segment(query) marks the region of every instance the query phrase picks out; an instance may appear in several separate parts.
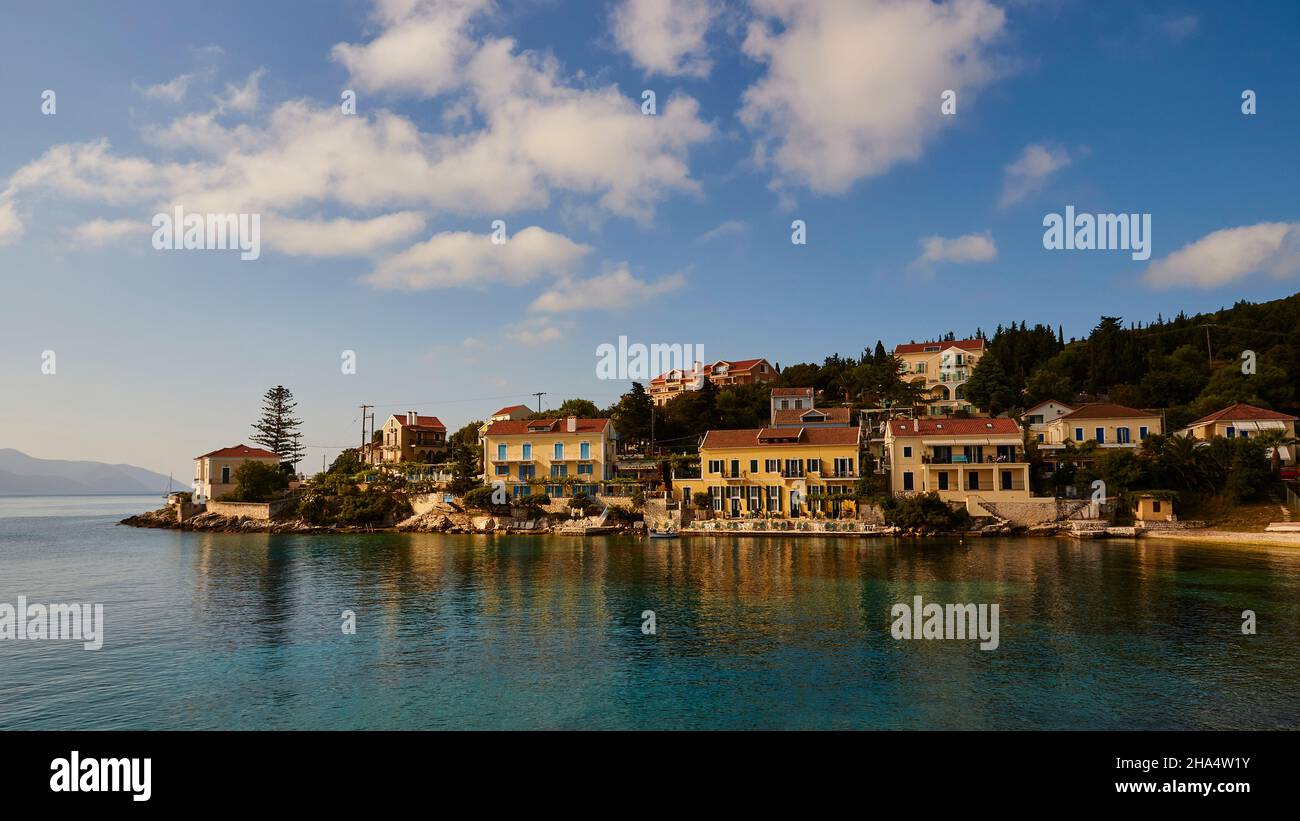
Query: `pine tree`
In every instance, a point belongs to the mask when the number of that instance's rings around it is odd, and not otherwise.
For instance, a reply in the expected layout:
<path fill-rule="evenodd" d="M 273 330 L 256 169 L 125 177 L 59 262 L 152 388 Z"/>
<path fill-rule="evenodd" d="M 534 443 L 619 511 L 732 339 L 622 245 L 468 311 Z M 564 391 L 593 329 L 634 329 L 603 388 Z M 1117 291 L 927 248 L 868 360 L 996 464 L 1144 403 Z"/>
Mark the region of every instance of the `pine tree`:
<path fill-rule="evenodd" d="M 305 449 L 301 444 L 300 419 L 294 418 L 292 414 L 296 407 L 292 392 L 283 386 L 277 386 L 264 394 L 261 418 L 251 426 L 257 432 L 250 440 L 279 455 L 282 461 L 295 467 L 305 454 Z"/>

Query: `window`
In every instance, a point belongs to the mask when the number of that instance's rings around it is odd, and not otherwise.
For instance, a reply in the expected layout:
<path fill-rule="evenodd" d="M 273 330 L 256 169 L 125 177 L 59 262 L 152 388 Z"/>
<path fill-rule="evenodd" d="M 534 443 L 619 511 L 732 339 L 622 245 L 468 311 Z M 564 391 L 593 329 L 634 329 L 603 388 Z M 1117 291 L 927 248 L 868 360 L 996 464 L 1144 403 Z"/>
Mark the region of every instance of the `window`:
<path fill-rule="evenodd" d="M 749 510 L 754 511 L 761 510 L 761 488 L 757 486 L 753 486 L 749 488 L 748 497 L 748 504 Z"/>
<path fill-rule="evenodd" d="M 506 461 L 507 457 L 507 444 L 497 444 L 497 461 Z"/>
<path fill-rule="evenodd" d="M 1232 426 L 1228 426 L 1226 429 L 1226 438 L 1231 439 L 1236 437 L 1236 429 Z"/>
<path fill-rule="evenodd" d="M 979 474 L 976 472 L 972 472 L 968 474 L 968 490 L 980 490 Z"/>
<path fill-rule="evenodd" d="M 585 441 L 580 443 L 580 459 L 587 460 L 591 458 L 590 453 L 590 443 Z"/>
<path fill-rule="evenodd" d="M 912 458 L 912 446 L 905 446 L 903 449 L 903 454 L 904 458 Z"/>
<path fill-rule="evenodd" d="M 561 442 L 554 443 L 553 458 L 557 460 L 560 460 L 564 459 L 564 444 Z"/>
<path fill-rule="evenodd" d="M 524 443 L 522 446 L 522 459 L 526 461 L 532 459 L 532 447 L 531 443 Z"/>
<path fill-rule="evenodd" d="M 1095 441 L 1099 444 L 1105 444 L 1105 427 L 1096 427 L 1095 430 Z"/>
<path fill-rule="evenodd" d="M 771 473 L 779 472 L 779 460 L 773 459 L 767 459 L 765 462 L 765 471 Z"/>
<path fill-rule="evenodd" d="M 820 459 L 807 459 L 806 468 L 809 473 L 820 472 Z"/>
<path fill-rule="evenodd" d="M 1075 441 L 1082 442 L 1084 438 L 1083 428 L 1077 426 L 1074 430 L 1074 435 Z"/>
<path fill-rule="evenodd" d="M 1037 436 L 1037 441 L 1041 443 L 1045 441 L 1045 435 L 1042 433 L 1038 433 Z"/>
<path fill-rule="evenodd" d="M 1148 436 L 1148 427 L 1144 426 L 1139 427 L 1139 440 L 1145 440 Z"/>
<path fill-rule="evenodd" d="M 718 474 L 722 473 L 723 467 L 723 461 L 718 459 L 710 459 L 708 462 L 708 472 L 712 474 Z"/>
<path fill-rule="evenodd" d="M 795 399 L 793 406 L 795 409 L 801 409 L 804 407 L 802 399 Z"/>
<path fill-rule="evenodd" d="M 520 465 L 519 470 L 519 479 L 522 481 L 529 481 L 535 477 L 535 465 Z"/>
<path fill-rule="evenodd" d="M 773 486 L 768 488 L 768 510 L 778 512 L 782 510 L 781 499 L 781 488 Z"/>
<path fill-rule="evenodd" d="M 914 478 L 912 472 L 905 472 L 902 474 L 903 484 L 903 491 L 910 491 L 914 489 Z"/>
<path fill-rule="evenodd" d="M 230 483 L 231 468 L 227 466 L 222 468 L 222 476 L 221 483 L 226 484 Z"/>
<path fill-rule="evenodd" d="M 563 478 L 567 477 L 567 465 L 551 465 L 551 478 Z"/>
<path fill-rule="evenodd" d="M 730 474 L 733 478 L 739 476 L 740 472 L 740 463 L 738 459 L 732 459 L 730 463 Z"/>
<path fill-rule="evenodd" d="M 1116 429 L 1116 439 L 1119 444 L 1130 444 L 1130 430 L 1126 427 L 1121 427 Z"/>
<path fill-rule="evenodd" d="M 527 485 L 517 485 L 512 489 L 513 497 L 517 499 L 529 495 L 530 489 Z"/>
<path fill-rule="evenodd" d="M 758 466 L 759 463 L 757 459 L 751 459 L 749 469 L 751 473 L 759 473 Z"/>
<path fill-rule="evenodd" d="M 1161 511 L 1161 502 L 1158 500 L 1153 500 L 1152 507 L 1153 512 L 1157 513 Z"/>
<path fill-rule="evenodd" d="M 835 475 L 838 477 L 852 476 L 854 473 L 854 459 L 850 457 L 845 458 L 835 458 Z"/>
<path fill-rule="evenodd" d="M 584 474 L 591 475 L 593 474 L 594 465 L 590 464 L 583 464 L 579 463 L 577 467 L 577 473 L 580 475 Z"/>
<path fill-rule="evenodd" d="M 789 400 L 783 399 L 780 402 L 780 409 L 785 410 L 789 409 Z"/>
<path fill-rule="evenodd" d="M 509 466 L 504 464 L 500 464 L 495 466 L 495 475 L 502 476 L 506 476 L 509 472 Z"/>
<path fill-rule="evenodd" d="M 942 471 L 938 473 L 938 490 L 949 490 L 949 473 L 946 471 Z"/>

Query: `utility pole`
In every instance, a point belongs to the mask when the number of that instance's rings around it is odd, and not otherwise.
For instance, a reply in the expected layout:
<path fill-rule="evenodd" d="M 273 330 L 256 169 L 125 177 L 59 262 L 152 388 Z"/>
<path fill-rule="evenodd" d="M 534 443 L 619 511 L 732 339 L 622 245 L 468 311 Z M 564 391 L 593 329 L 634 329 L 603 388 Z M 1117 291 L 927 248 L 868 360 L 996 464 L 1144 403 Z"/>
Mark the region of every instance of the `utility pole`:
<path fill-rule="evenodd" d="M 367 411 L 375 406 L 365 405 L 360 405 L 361 411 L 361 447 L 359 453 L 364 462 L 366 453 L 366 425 Z"/>
<path fill-rule="evenodd" d="M 1206 324 L 1205 328 L 1207 340 L 1207 354 L 1209 358 L 1209 364 L 1212 370 L 1213 366 L 1213 359 L 1211 345 L 1210 326 Z"/>
<path fill-rule="evenodd" d="M 537 413 L 540 415 L 542 411 L 542 402 L 541 404 L 542 397 L 547 394 L 544 392 L 537 392 L 532 394 L 537 397 L 538 403 Z"/>

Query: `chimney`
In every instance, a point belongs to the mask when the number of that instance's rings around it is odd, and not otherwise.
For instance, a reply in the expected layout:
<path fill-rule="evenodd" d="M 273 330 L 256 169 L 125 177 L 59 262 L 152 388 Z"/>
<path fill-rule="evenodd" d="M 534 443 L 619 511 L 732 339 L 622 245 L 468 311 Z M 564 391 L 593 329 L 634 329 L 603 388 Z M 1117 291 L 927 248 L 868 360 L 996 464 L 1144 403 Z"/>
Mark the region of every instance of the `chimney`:
<path fill-rule="evenodd" d="M 408 425 L 413 426 L 417 424 L 417 412 L 413 410 L 409 410 L 407 415 L 407 419 Z"/>
<path fill-rule="evenodd" d="M 577 416 L 569 416 L 566 421 L 566 430 L 570 433 L 576 433 L 577 427 Z"/>
<path fill-rule="evenodd" d="M 918 420 L 914 418 L 913 422 L 914 422 L 913 428 L 914 432 L 919 433 L 919 420 Z"/>

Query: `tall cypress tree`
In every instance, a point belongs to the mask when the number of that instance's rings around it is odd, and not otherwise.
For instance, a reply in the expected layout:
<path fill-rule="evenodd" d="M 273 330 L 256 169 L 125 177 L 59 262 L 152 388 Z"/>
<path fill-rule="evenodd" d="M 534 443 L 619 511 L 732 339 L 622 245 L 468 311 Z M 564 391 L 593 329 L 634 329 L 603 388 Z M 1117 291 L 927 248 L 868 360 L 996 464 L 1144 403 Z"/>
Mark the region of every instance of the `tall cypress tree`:
<path fill-rule="evenodd" d="M 295 466 L 305 456 L 305 449 L 301 444 L 300 420 L 293 416 L 296 405 L 291 391 L 283 386 L 278 386 L 265 392 L 261 418 L 251 426 L 256 433 L 250 440 L 281 456 L 281 461 Z"/>

